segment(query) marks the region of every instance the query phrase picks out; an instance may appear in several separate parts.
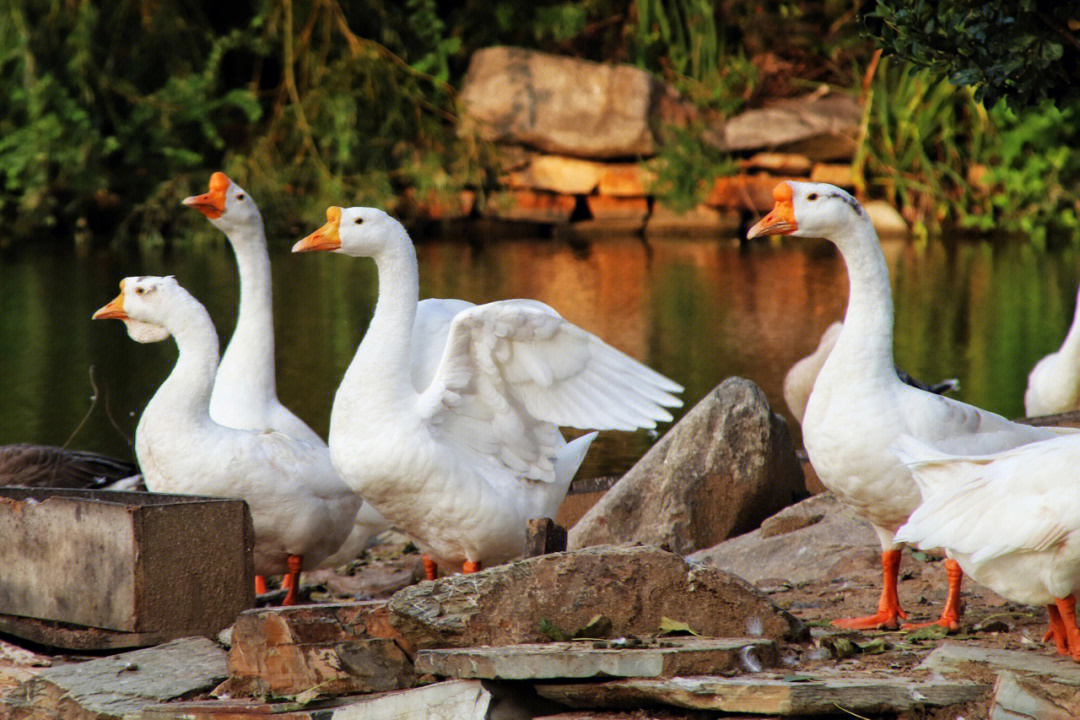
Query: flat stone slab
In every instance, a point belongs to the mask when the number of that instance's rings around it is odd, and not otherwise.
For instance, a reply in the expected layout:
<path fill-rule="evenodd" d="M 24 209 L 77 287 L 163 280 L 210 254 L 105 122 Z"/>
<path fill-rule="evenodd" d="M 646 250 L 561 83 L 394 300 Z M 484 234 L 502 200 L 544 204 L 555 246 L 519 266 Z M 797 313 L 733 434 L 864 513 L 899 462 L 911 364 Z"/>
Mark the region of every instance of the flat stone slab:
<path fill-rule="evenodd" d="M 0 717 L 21 718 L 51 717 L 84 720 L 111 720 L 136 716 L 145 707 L 212 689 L 227 676 L 226 653 L 215 643 L 206 637 L 180 639 L 163 645 L 80 663 L 46 668 L 12 692 L 0 707 Z"/>
<path fill-rule="evenodd" d="M 138 720 L 347 720 L 402 720 L 406 719 L 457 720 L 486 720 L 494 703 L 492 694 L 477 681 L 457 680 L 437 683 L 414 689 L 376 694 L 359 699 L 354 697 L 319 703 L 316 708 L 297 702 L 272 703 L 244 700 L 226 700 L 170 703 L 151 706 L 144 710 Z"/>
<path fill-rule="evenodd" d="M 1052 681 L 1043 677 L 1016 674 L 1002 670 L 995 683 L 993 703 L 990 717 L 995 720 L 1074 720 L 1080 716 L 1080 692 L 1076 688 Z"/>
<path fill-rule="evenodd" d="M 1049 654 L 1044 649 L 1038 652 L 1018 651 L 980 647 L 973 645 L 946 643 L 933 650 L 918 667 L 946 674 L 959 674 L 969 677 L 974 666 L 985 666 L 990 672 L 1007 671 L 1051 677 L 1055 682 L 1066 685 L 1080 686 L 1080 666 L 1070 658 Z"/>
<path fill-rule="evenodd" d="M 986 698 L 990 691 L 989 685 L 955 680 L 923 680 L 897 675 L 885 678 L 857 675 L 798 675 L 799 682 L 778 675 L 764 674 L 751 677 L 682 677 L 667 679 L 629 679 L 600 683 L 536 684 L 536 690 L 542 696 L 573 707 L 613 708 L 638 706 L 642 704 L 661 704 L 684 708 L 735 713 L 758 713 L 768 715 L 796 715 L 837 714 L 838 706 L 854 713 L 903 712 L 926 706 L 947 706 Z"/>
<path fill-rule="evenodd" d="M 773 641 L 756 638 L 690 638 L 662 639 L 651 642 L 649 647 L 620 647 L 618 642 L 604 641 L 597 642 L 587 641 L 419 651 L 416 658 L 416 672 L 450 677 L 510 680 L 529 680 L 563 678 L 618 677 L 672 677 L 678 675 L 727 674 L 776 666 L 778 649 Z"/>

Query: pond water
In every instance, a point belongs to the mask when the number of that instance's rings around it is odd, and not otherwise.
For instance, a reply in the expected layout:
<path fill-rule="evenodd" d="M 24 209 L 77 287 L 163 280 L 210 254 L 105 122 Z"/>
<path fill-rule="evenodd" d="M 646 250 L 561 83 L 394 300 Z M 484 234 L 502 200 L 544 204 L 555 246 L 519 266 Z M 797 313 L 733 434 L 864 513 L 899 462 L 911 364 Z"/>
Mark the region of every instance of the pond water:
<path fill-rule="evenodd" d="M 738 374 L 760 384 L 774 408 L 788 416 L 781 391 L 784 374 L 793 362 L 812 351 L 825 327 L 843 316 L 848 286 L 842 260 L 828 242 L 791 240 L 741 245 L 733 238 L 645 240 L 632 238 L 570 243 L 551 239 L 501 239 L 479 243 L 446 236 L 418 238 L 422 297 L 455 297 L 477 302 L 520 297 L 542 300 L 576 323 L 686 386 L 686 410 L 726 377 Z M 232 334 L 238 293 L 235 263 L 225 243 L 162 251 L 115 253 L 49 248 L 0 257 L 0 443 L 29 442 L 68 445 L 132 458 L 130 440 L 140 412 L 175 360 L 174 344 L 139 345 L 128 339 L 120 322 L 90 322 L 91 313 L 117 295 L 117 281 L 128 275 L 171 274 L 206 304 L 224 341 Z M 1025 243 L 989 241 L 917 244 L 897 240 L 885 243 L 896 300 L 896 356 L 898 364 L 920 379 L 960 378 L 959 398 L 1010 416 L 1020 416 L 1027 372 L 1040 357 L 1058 347 L 1071 321 L 1080 266 L 1075 249 L 1044 253 Z M 291 255 L 283 245 L 272 250 L 279 397 L 325 437 L 333 394 L 370 318 L 377 292 L 373 262 L 327 254 Z M 603 433 L 587 459 L 581 477 L 623 473 L 647 448 L 655 436 L 642 433 Z M 90 368 L 99 391 L 94 402 Z"/>

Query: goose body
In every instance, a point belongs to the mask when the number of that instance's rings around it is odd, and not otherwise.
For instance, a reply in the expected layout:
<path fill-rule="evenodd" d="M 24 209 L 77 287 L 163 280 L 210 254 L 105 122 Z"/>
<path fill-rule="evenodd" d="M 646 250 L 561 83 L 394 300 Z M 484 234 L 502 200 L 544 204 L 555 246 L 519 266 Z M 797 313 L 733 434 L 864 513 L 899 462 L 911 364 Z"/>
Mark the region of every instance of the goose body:
<path fill-rule="evenodd" d="M 414 247 L 403 226 L 384 212 L 369 208 L 329 209 L 327 225 L 295 245 L 294 251 L 331 250 L 354 256 L 373 258 L 378 267 L 379 299 L 368 330 L 334 398 L 329 439 L 332 458 L 346 482 L 417 542 L 426 555 L 443 567 L 460 566 L 467 571 L 514 558 L 523 551 L 528 519 L 554 516 L 595 434 L 589 433 L 567 443 L 557 427 L 633 429 L 671 418 L 664 408 L 681 404 L 672 394 L 682 388 L 563 319 L 550 306 L 531 300 L 510 300 L 480 305 L 448 300 L 418 302 L 418 271 Z"/>
<path fill-rule="evenodd" d="M 0 486 L 17 486 L 59 488 L 96 489 L 106 488 L 112 483 L 138 474 L 139 468 L 133 463 L 88 451 L 71 450 L 59 447 L 33 444 L 14 444 L 0 447 Z"/>
<path fill-rule="evenodd" d="M 1076 409 L 1080 403 L 1080 291 L 1078 291 L 1077 303 L 1071 325 L 1060 349 L 1042 358 L 1033 368 L 1029 374 L 1024 398 L 1025 412 L 1028 417 L 1058 414 Z"/>
<path fill-rule="evenodd" d="M 822 335 L 814 352 L 795 363 L 784 377 L 783 394 L 786 403 L 794 418 L 801 424 L 805 415 L 806 405 L 818 374 L 836 343 L 844 324 L 838 321 L 830 325 Z M 913 387 L 936 394 L 942 394 L 955 391 L 959 386 L 959 381 L 953 378 L 930 384 L 923 383 L 897 367 L 895 371 L 902 382 Z"/>
<path fill-rule="evenodd" d="M 893 535 L 920 503 L 921 493 L 909 470 L 890 449 L 900 434 L 907 434 L 944 452 L 968 455 L 987 454 L 1054 437 L 1060 430 L 1019 425 L 991 412 L 903 384 L 896 372 L 892 353 L 893 309 L 888 270 L 876 233 L 867 214 L 854 198 L 835 186 L 818 183 L 784 182 L 775 188 L 775 209 L 750 231 L 750 238 L 770 233 L 826 238 L 839 247 L 850 279 L 850 294 L 843 327 L 812 388 L 803 422 L 803 438 L 811 463 L 824 485 L 874 526 L 882 545 L 885 586 L 877 614 L 836 622 L 845 627 L 865 628 L 895 624 L 906 616 L 896 599 L 895 586 L 900 551 Z M 940 624 L 955 628 L 959 605 L 959 570 L 950 581 L 950 598 Z"/>
<path fill-rule="evenodd" d="M 896 456 L 910 468 L 924 500 L 897 533 L 897 539 L 926 549 L 944 548 L 969 576 L 1009 600 L 1026 605 L 1048 605 L 1052 625 L 1047 639 L 1053 636 L 1061 653 L 1067 652 L 1080 661 L 1080 635 L 1075 622 L 1075 592 L 1080 581 L 1080 486 L 1075 479 L 1075 470 L 1080 460 L 1080 437 L 1071 435 L 1031 444 L 989 456 L 963 457 L 944 454 L 906 435 L 897 439 Z"/>
<path fill-rule="evenodd" d="M 240 302 L 235 329 L 218 366 L 210 402 L 210 416 L 220 424 L 240 429 L 277 431 L 329 452 L 325 441 L 302 420 L 281 403 L 276 393 L 275 352 L 272 299 L 272 274 L 261 213 L 250 194 L 224 174 L 217 172 L 211 176 L 208 193 L 184 199 L 184 204 L 199 211 L 216 227 L 224 232 L 236 257 L 240 281 Z M 364 506 L 356 515 L 356 524 L 349 538 L 338 551 L 325 559 L 325 565 L 331 567 L 342 564 L 356 557 L 372 537 L 389 528 L 389 524 L 371 506 Z"/>
<path fill-rule="evenodd" d="M 260 575 L 283 574 L 298 575 L 301 569 L 311 569 L 339 548 L 350 532 L 361 501 L 339 478 L 325 449 L 278 432 L 237 429 L 219 424 L 210 415 L 209 406 L 218 360 L 217 334 L 205 308 L 171 278 L 127 278 L 121 285 L 121 295 L 95 314 L 95 319 L 115 318 L 126 321 L 133 336 L 141 341 L 161 340 L 172 334 L 180 351 L 176 366 L 144 409 L 136 430 L 136 453 L 150 491 L 242 498 L 250 505 L 256 539 L 254 554 L 255 572 Z"/>

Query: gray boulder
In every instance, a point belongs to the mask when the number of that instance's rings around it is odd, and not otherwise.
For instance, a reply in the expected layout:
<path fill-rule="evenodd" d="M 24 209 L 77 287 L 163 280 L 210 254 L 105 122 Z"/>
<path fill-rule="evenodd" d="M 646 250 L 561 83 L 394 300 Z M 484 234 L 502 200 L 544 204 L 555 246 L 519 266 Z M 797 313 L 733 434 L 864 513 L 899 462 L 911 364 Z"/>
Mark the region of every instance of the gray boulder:
<path fill-rule="evenodd" d="M 550 554 L 497 566 L 474 574 L 458 575 L 420 583 L 399 592 L 389 601 L 390 623 L 416 648 L 499 646 L 547 641 L 542 629 L 547 622 L 567 633 L 574 633 L 602 614 L 610 620 L 610 636 L 655 634 L 665 617 L 686 624 L 700 635 L 716 637 L 755 636 L 776 640 L 801 637 L 806 629 L 796 618 L 775 606 L 767 596 L 742 579 L 714 568 L 691 564 L 681 557 L 655 547 L 604 547 Z"/>
<path fill-rule="evenodd" d="M 765 108 L 750 110 L 731 118 L 725 126 L 726 147 L 731 151 L 770 150 L 801 154 L 814 161 L 847 160 L 853 157 L 858 145 L 858 137 L 862 114 L 861 109 L 855 100 L 845 95 L 832 94 L 823 96 L 814 93 L 803 98 L 781 100 Z"/>
<path fill-rule="evenodd" d="M 683 127 L 704 122 L 703 139 L 717 146 L 723 143 L 723 121 L 716 113 L 703 112 L 683 100 L 674 89 L 633 66 L 603 64 L 501 45 L 479 51 L 472 56 L 461 92 L 468 122 L 462 127 L 475 129 L 483 139 L 532 147 L 546 152 L 586 158 L 602 159 L 653 155 L 657 151 L 659 130 L 668 125 Z"/>
<path fill-rule="evenodd" d="M 815 581 L 839 575 L 861 575 L 871 582 L 880 574 L 879 558 L 880 544 L 871 526 L 858 518 L 831 494 L 826 492 L 789 507 L 763 522 L 760 528 L 691 555 L 691 559 L 737 574 L 751 582 L 780 579 L 795 583 Z"/>
<path fill-rule="evenodd" d="M 785 420 L 771 412 L 761 388 L 746 379 L 732 377 L 708 394 L 675 426 L 571 529 L 568 546 L 572 549 L 600 544 L 638 542 L 662 546 L 683 555 L 757 528 L 761 521 L 797 500 L 805 491 L 803 476 Z"/>

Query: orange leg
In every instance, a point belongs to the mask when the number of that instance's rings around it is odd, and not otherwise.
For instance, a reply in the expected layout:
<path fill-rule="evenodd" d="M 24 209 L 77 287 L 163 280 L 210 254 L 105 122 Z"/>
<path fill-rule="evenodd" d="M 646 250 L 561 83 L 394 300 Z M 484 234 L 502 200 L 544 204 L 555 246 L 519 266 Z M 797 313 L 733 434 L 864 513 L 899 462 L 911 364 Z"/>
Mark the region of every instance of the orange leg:
<path fill-rule="evenodd" d="M 1067 632 L 1062 620 L 1060 612 L 1055 604 L 1051 604 L 1047 606 L 1049 618 L 1049 628 L 1043 639 L 1043 643 L 1053 639 L 1057 650 L 1057 654 L 1062 655 L 1069 655 Z"/>
<path fill-rule="evenodd" d="M 1055 599 L 1055 604 L 1060 615 L 1061 620 L 1067 639 L 1069 653 L 1076 661 L 1080 662 L 1080 627 L 1078 627 L 1075 613 L 1076 597 L 1071 594 L 1064 599 Z"/>
<path fill-rule="evenodd" d="M 948 590 L 944 608 L 940 620 L 924 623 L 909 623 L 904 625 L 904 629 L 920 628 L 935 625 L 947 628 L 949 632 L 955 632 L 959 630 L 958 622 L 961 612 L 960 594 L 963 577 L 963 571 L 955 560 L 950 558 L 945 561 L 948 579 Z"/>
<path fill-rule="evenodd" d="M 281 588 L 287 590 L 292 587 L 292 575 L 286 574 L 282 579 Z"/>
<path fill-rule="evenodd" d="M 426 579 L 429 580 L 436 580 L 438 577 L 438 565 L 430 557 L 426 555 L 422 555 L 422 561 Z"/>
<path fill-rule="evenodd" d="M 294 555 L 290 555 L 287 559 L 289 571 L 283 583 L 283 587 L 287 584 L 288 590 L 285 598 L 282 603 L 282 606 L 288 606 L 297 604 L 298 599 L 299 579 L 303 563 L 302 556 Z"/>
<path fill-rule="evenodd" d="M 853 618 L 838 619 L 831 622 L 834 626 L 847 629 L 872 629 L 880 627 L 897 628 L 899 619 L 906 619 L 906 613 L 900 608 L 897 593 L 897 580 L 901 554 L 901 549 L 884 551 L 882 553 L 883 587 L 877 612 L 873 615 Z"/>
<path fill-rule="evenodd" d="M 255 592 L 257 595 L 261 594 L 265 594 L 267 591 L 267 587 L 266 580 L 265 576 L 259 575 L 255 575 Z"/>
<path fill-rule="evenodd" d="M 463 568 L 462 572 L 465 574 L 469 574 L 479 572 L 481 569 L 481 562 L 475 562 L 465 561 L 463 564 Z"/>

